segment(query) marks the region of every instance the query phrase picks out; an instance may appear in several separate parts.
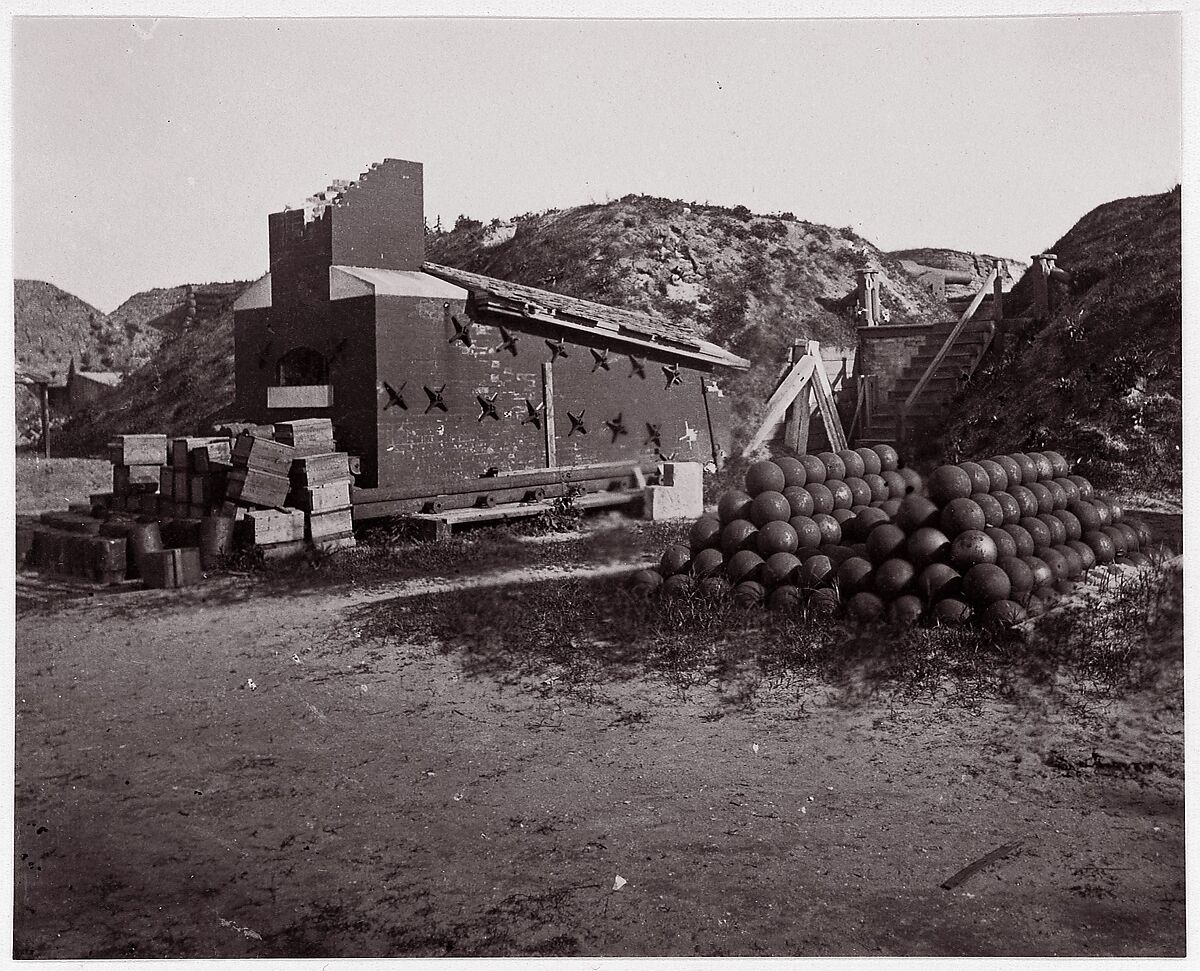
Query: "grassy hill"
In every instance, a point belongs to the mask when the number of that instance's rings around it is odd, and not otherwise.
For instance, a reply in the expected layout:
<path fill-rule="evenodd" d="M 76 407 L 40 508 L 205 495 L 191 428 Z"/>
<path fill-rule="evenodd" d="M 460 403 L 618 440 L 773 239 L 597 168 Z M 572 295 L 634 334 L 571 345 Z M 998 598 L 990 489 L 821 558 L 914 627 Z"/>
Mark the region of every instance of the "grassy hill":
<path fill-rule="evenodd" d="M 668 316 L 691 323 L 704 336 L 753 361 L 750 372 L 722 379 L 734 402 L 735 435 L 750 435 L 792 341 L 811 339 L 852 347 L 855 341 L 851 299 L 857 267 L 865 264 L 883 271 L 883 299 L 895 323 L 946 318 L 947 310 L 908 278 L 896 260 L 848 229 L 836 229 L 800 220 L 790 214 L 757 216 L 744 207 L 726 208 L 645 196 L 628 196 L 616 201 L 528 215 L 486 225 L 461 217 L 453 230 L 428 236 L 428 259 L 460 268 L 623 307 Z"/>
<path fill-rule="evenodd" d="M 1178 488 L 1182 476 L 1181 224 L 1179 187 L 1169 193 L 1118 200 L 1095 208 L 1050 249 L 1073 278 L 1069 285 L 1056 284 L 1057 311 L 1044 327 L 1021 335 L 989 360 L 954 406 L 940 444 L 950 454 L 984 454 L 999 449 L 1050 447 L 1058 449 L 1077 461 L 1083 473 L 1108 486 L 1138 489 Z M 1021 281 L 1006 300 L 1006 308 L 1014 316 L 1033 302 L 1031 281 Z"/>

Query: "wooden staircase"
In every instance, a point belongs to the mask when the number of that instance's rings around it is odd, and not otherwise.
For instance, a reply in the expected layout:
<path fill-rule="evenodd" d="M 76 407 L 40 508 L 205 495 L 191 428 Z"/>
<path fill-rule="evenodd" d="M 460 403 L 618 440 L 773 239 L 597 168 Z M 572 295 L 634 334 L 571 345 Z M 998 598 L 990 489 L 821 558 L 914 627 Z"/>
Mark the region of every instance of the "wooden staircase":
<path fill-rule="evenodd" d="M 966 323 L 922 387 L 907 412 L 906 434 L 919 434 L 928 419 L 943 416 L 947 402 L 956 394 L 963 382 L 973 374 L 991 344 L 996 328 L 994 320 L 973 320 Z M 932 325 L 920 349 L 900 375 L 885 399 L 877 402 L 866 426 L 856 438 L 856 445 L 890 444 L 896 447 L 900 438 L 900 419 L 903 406 L 941 350 L 958 322 L 951 321 Z"/>

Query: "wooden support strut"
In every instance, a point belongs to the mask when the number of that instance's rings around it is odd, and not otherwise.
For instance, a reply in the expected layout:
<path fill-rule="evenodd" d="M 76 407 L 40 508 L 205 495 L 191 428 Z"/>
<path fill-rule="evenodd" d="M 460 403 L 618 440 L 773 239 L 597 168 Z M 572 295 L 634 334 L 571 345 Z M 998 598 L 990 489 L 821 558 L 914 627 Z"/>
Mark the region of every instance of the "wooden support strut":
<path fill-rule="evenodd" d="M 846 448 L 846 437 L 835 405 L 832 388 L 820 354 L 820 342 L 808 340 L 805 353 L 795 362 L 767 403 L 767 409 L 760 427 L 743 451 L 743 457 L 747 457 L 764 444 L 791 409 L 785 428 L 785 445 L 796 452 L 803 452 L 807 447 L 812 401 L 815 396 L 818 411 L 824 423 L 831 447 L 835 450 Z"/>

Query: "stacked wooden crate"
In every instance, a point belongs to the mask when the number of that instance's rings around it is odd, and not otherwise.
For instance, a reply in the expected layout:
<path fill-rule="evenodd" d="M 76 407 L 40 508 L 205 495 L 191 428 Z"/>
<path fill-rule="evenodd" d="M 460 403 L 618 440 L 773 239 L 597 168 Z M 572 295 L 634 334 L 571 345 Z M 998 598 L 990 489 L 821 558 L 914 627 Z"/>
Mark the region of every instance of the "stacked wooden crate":
<path fill-rule="evenodd" d="M 291 468 L 291 489 L 288 499 L 288 505 L 304 510 L 305 518 L 305 536 L 314 547 L 333 549 L 354 546 L 350 493 L 352 482 L 349 455 L 336 450 L 331 420 L 325 419 L 303 419 L 295 421 L 277 423 L 275 427 L 276 440 L 291 442 L 296 452 Z"/>
<path fill-rule="evenodd" d="M 160 510 L 163 515 L 184 518 L 200 519 L 220 507 L 225 497 L 226 479 L 230 464 L 231 442 L 226 437 L 186 437 L 174 439 L 171 444 L 169 464 L 160 469 Z"/>
<path fill-rule="evenodd" d="M 103 502 L 106 498 L 112 509 L 154 515 L 159 513 L 159 499 L 160 469 L 167 463 L 168 447 L 166 435 L 157 434 L 121 435 L 108 445 L 109 457 L 113 467 L 113 489 L 110 498 L 100 493 L 92 497 Z"/>

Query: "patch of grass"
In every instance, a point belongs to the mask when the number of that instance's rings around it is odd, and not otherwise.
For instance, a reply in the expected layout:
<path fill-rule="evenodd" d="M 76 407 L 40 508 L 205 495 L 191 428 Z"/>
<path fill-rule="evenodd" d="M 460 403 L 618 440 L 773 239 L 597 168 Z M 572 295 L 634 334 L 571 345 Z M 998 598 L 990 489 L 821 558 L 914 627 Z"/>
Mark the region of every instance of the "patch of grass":
<path fill-rule="evenodd" d="M 112 490 L 112 467 L 106 460 L 75 458 L 46 458 L 26 454 L 17 456 L 15 464 L 16 484 L 16 512 L 31 513 L 49 510 L 66 509 L 70 502 L 87 501 L 91 493 Z"/>

